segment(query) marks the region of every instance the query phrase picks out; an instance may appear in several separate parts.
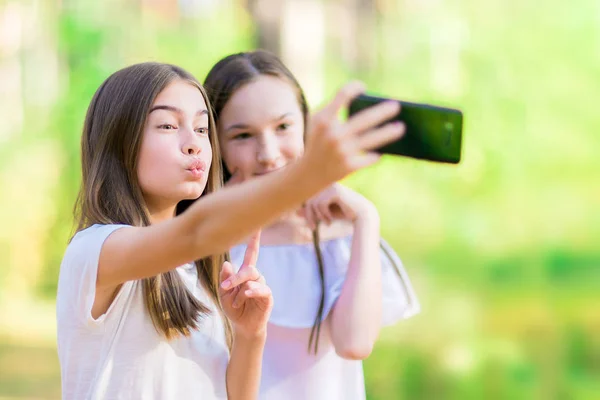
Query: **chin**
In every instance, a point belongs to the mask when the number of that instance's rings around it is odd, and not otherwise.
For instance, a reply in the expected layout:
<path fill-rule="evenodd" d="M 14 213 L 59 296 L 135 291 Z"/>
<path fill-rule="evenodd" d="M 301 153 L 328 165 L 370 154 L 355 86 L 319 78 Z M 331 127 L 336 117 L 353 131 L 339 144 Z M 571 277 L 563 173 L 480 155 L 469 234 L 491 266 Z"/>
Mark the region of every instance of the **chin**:
<path fill-rule="evenodd" d="M 183 190 L 180 197 L 183 200 L 194 200 L 200 197 L 204 191 L 207 185 L 205 184 L 193 184 L 195 185 L 190 185 Z"/>
<path fill-rule="evenodd" d="M 274 172 L 280 171 L 287 167 L 288 164 L 287 164 L 278 168 L 267 171 L 265 171 L 255 172 L 253 175 L 254 177 L 263 176 L 270 174 Z"/>
<path fill-rule="evenodd" d="M 196 192 L 187 193 L 183 198 L 183 200 L 195 200 L 202 196 L 203 191 L 194 191 Z"/>

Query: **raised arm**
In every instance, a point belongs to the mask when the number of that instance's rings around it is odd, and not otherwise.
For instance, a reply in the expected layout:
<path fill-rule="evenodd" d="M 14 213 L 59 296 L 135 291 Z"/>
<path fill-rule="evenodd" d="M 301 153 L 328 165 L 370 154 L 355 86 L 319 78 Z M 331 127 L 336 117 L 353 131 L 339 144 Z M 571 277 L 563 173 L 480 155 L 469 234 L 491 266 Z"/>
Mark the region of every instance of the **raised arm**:
<path fill-rule="evenodd" d="M 394 103 L 384 103 L 360 112 L 343 124 L 337 120 L 338 111 L 364 90 L 361 84 L 349 84 L 340 91 L 334 100 L 313 118 L 308 134 L 306 152 L 300 160 L 281 171 L 227 188 L 201 198 L 178 217 L 147 227 L 135 227 L 118 230 L 108 237 L 101 250 L 97 282 L 97 287 L 106 290 L 116 287 L 123 282 L 157 275 L 190 261 L 227 250 L 232 244 L 246 237 L 285 211 L 299 206 L 303 201 L 337 180 L 354 171 L 377 161 L 378 156 L 368 151 L 398 138 L 403 132 L 402 126 L 392 123 L 376 128 L 398 112 L 398 105 Z"/>

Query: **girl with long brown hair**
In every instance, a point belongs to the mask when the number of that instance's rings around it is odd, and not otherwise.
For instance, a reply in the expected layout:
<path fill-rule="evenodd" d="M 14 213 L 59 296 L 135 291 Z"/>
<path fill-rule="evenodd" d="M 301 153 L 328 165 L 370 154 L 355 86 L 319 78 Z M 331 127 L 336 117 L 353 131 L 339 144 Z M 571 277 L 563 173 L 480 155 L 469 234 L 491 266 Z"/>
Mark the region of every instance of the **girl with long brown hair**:
<path fill-rule="evenodd" d="M 388 126 L 377 128 L 393 111 L 383 109 L 355 118 L 353 124 L 337 125 L 336 112 L 360 91 L 351 83 L 323 110 L 313 127 L 305 155 L 295 166 L 263 178 L 221 190 L 221 160 L 211 108 L 202 86 L 189 73 L 175 66 L 157 63 L 142 63 L 125 68 L 111 75 L 97 90 L 88 109 L 82 135 L 82 185 L 76 205 L 78 229 L 67 248 L 61 266 L 57 298 L 58 353 L 61 366 L 63 399 L 255 399 L 258 389 L 267 322 L 272 306 L 272 294 L 254 265 L 258 254 L 259 228 L 350 172 L 377 161 L 369 150 L 399 136 L 398 130 Z M 253 237 L 238 270 L 225 260 L 228 248 L 245 237 Z"/>
<path fill-rule="evenodd" d="M 365 398 L 364 381 L 361 360 L 370 354 L 382 324 L 389 324 L 417 313 L 419 305 L 407 275 L 397 255 L 379 236 L 379 217 L 375 206 L 362 196 L 338 183 L 334 183 L 305 202 L 298 212 L 290 212 L 264 228 L 257 267 L 269 283 L 274 299 L 274 308 L 269 320 L 259 399 L 265 400 L 294 399 L 329 400 L 357 400 Z M 291 72 L 272 54 L 263 50 L 226 56 L 211 69 L 204 83 L 215 114 L 228 186 L 280 173 L 294 166 L 309 150 L 307 141 L 311 126 L 307 104 L 301 88 Z M 231 248 L 232 261 L 240 261 L 246 248 L 243 244 Z"/>

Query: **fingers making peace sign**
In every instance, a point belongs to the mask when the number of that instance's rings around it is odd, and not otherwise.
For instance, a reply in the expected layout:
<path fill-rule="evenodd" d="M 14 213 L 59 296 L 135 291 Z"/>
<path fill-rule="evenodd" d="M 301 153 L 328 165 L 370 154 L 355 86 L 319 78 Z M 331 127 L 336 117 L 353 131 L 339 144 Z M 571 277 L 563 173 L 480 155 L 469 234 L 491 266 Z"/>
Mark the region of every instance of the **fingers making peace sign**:
<path fill-rule="evenodd" d="M 243 263 L 236 274 L 234 268 L 230 262 L 224 262 L 220 276 L 220 297 L 224 312 L 236 329 L 248 335 L 254 335 L 266 331 L 266 327 L 273 304 L 272 294 L 264 279 L 257 269 L 256 264 L 258 258 L 260 243 L 260 230 L 251 237 L 246 250 Z"/>

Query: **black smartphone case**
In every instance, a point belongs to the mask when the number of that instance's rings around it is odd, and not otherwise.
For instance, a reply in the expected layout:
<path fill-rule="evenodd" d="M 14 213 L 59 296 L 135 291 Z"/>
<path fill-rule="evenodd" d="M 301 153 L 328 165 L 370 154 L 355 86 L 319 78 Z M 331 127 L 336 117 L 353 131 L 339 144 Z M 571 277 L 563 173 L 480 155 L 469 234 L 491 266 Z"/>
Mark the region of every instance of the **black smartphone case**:
<path fill-rule="evenodd" d="M 430 105 L 399 101 L 401 105 L 401 111 L 393 120 L 402 121 L 406 127 L 406 131 L 403 137 L 377 150 L 381 153 L 405 156 L 413 158 L 445 163 L 459 163 L 461 159 L 463 115 L 460 110 Z M 380 97 L 361 95 L 351 102 L 348 115 L 352 115 L 364 109 L 383 101 L 393 100 Z"/>

